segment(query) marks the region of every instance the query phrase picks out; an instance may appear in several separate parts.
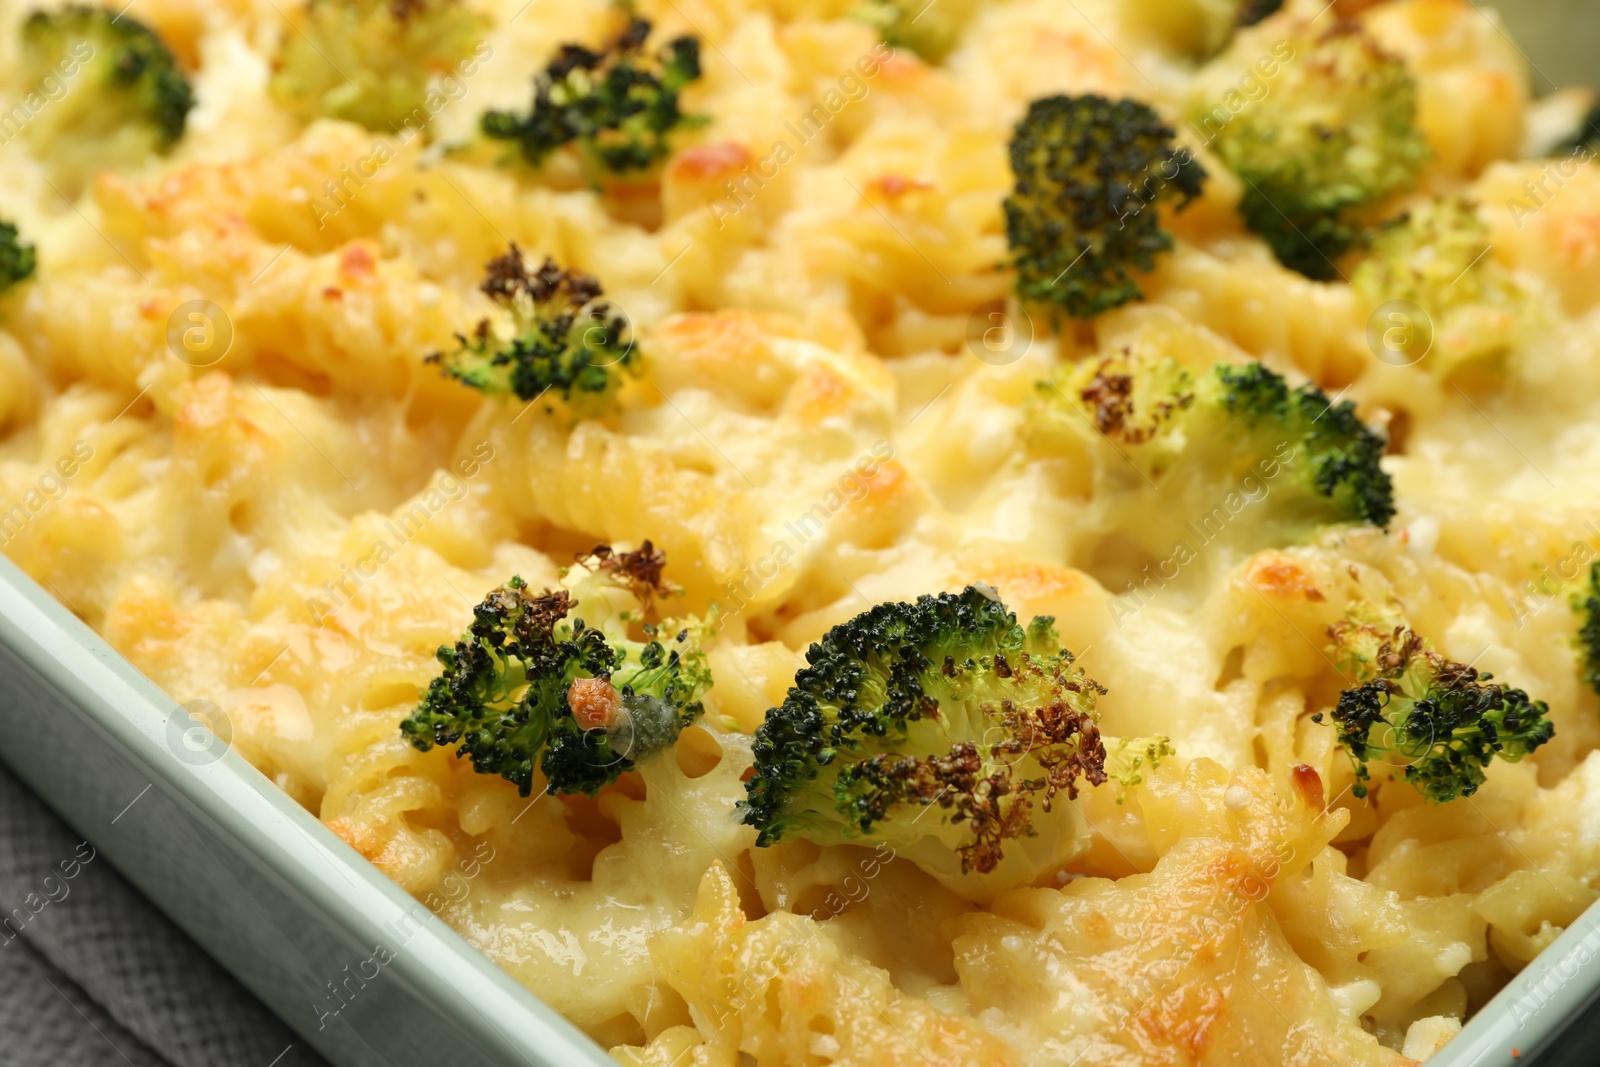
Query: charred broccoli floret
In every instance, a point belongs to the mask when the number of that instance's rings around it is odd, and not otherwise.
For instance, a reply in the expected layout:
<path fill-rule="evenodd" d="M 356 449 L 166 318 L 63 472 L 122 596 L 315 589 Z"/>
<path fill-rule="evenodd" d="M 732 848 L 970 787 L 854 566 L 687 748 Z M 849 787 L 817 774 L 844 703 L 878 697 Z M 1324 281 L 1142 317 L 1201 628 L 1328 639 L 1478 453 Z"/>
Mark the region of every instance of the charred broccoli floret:
<path fill-rule="evenodd" d="M 21 65 L 32 90 L 50 102 L 36 112 L 25 131 L 29 138 L 46 145 L 54 175 L 76 190 L 97 170 L 136 166 L 168 150 L 182 137 L 194 99 L 190 84 L 179 69 L 172 53 L 154 31 L 131 17 L 102 8 L 76 5 L 32 14 L 23 24 L 21 35 Z"/>
<path fill-rule="evenodd" d="M 940 63 L 956 46 L 975 8 L 972 0 L 868 0 L 852 11 L 855 18 L 877 28 L 886 43 L 896 48 L 907 48 L 929 63 Z"/>
<path fill-rule="evenodd" d="M 489 138 L 514 143 L 528 163 L 540 167 L 558 150 L 573 144 L 591 181 L 602 174 L 625 176 L 647 171 L 668 157 L 672 131 L 702 121 L 682 111 L 680 97 L 683 90 L 701 76 L 700 40 L 692 35 L 676 38 L 651 55 L 644 50 L 653 25 L 648 20 L 635 19 L 609 48 L 599 53 L 575 44 L 564 45 L 545 70 L 535 77 L 533 104 L 526 114 L 490 110 L 481 117 L 481 131 Z"/>
<path fill-rule="evenodd" d="M 1244 27 L 1256 25 L 1277 12 L 1283 7 L 1284 0 L 1239 0 L 1237 25 Z"/>
<path fill-rule="evenodd" d="M 1573 606 L 1580 618 L 1580 627 L 1577 639 L 1584 681 L 1600 695 L 1600 563 L 1594 563 L 1591 567 L 1587 584 L 1573 600 Z"/>
<path fill-rule="evenodd" d="M 640 358 L 627 316 L 605 299 L 598 279 L 582 273 L 565 271 L 548 257 L 538 269 L 532 271 L 514 242 L 507 254 L 490 262 L 481 288 L 502 312 L 494 319 L 482 319 L 470 336 L 458 335 L 456 349 L 428 357 L 451 376 L 490 395 L 513 395 L 527 402 L 551 392 L 584 411 L 598 411 L 620 385 L 623 372 L 637 373 Z"/>
<path fill-rule="evenodd" d="M 519 578 L 513 578 L 476 608 L 472 625 L 460 641 L 437 651 L 444 673 L 432 682 L 416 711 L 400 725 L 402 732 L 419 750 L 453 746 L 479 773 L 499 775 L 530 794 L 536 767 L 544 774 L 547 792 L 593 794 L 645 759 L 671 748 L 681 731 L 699 716 L 711 679 L 700 643 L 703 626 L 694 620 L 652 626 L 641 621 L 646 600 L 668 590 L 660 580 L 663 557 L 648 541 L 629 554 L 599 548 L 583 561 L 585 572 L 572 592 L 565 588 L 536 594 Z M 629 636 L 636 626 L 643 640 Z"/>
<path fill-rule="evenodd" d="M 1203 61 L 1214 56 L 1225 47 L 1239 29 L 1255 25 L 1281 8 L 1283 0 L 1122 0 L 1132 19 L 1171 51 L 1189 58 Z"/>
<path fill-rule="evenodd" d="M 1412 185 L 1431 152 L 1416 124 L 1417 87 L 1403 60 L 1385 52 L 1354 23 L 1342 22 L 1323 32 L 1303 23 L 1287 37 L 1295 58 L 1275 66 L 1264 96 L 1233 114 L 1216 131 L 1213 144 L 1220 158 L 1246 183 L 1241 208 L 1247 227 L 1267 241 L 1282 264 L 1314 280 L 1338 278 L 1337 260 L 1360 243 L 1377 205 L 1385 198 Z M 1231 55 L 1215 64 L 1216 74 L 1200 79 L 1211 91 L 1236 83 L 1240 57 Z M 1204 129 L 1222 93 L 1203 92 L 1193 118 Z"/>
<path fill-rule="evenodd" d="M 1600 101 L 1596 101 L 1571 134 L 1551 147 L 1549 156 L 1565 156 L 1586 151 L 1593 152 L 1600 143 Z"/>
<path fill-rule="evenodd" d="M 742 819 L 759 830 L 758 845 L 767 846 L 793 834 L 823 845 L 873 840 L 886 843 L 948 884 L 971 884 L 967 875 L 992 875 L 995 884 L 1021 884 L 1072 855 L 1080 836 L 1071 804 L 1082 782 L 1098 785 L 1108 781 L 1107 750 L 1096 723 L 1095 698 L 1104 690 L 1073 665 L 1073 655 L 1061 647 L 1048 617 L 1024 629 L 991 590 L 971 586 L 961 593 L 921 597 L 913 603 L 884 603 L 826 633 L 812 648 L 783 704 L 770 710 L 754 738 L 755 775 L 748 781 Z M 1165 751 L 1164 742 L 1146 742 L 1120 772 L 1127 776 Z"/>
<path fill-rule="evenodd" d="M 1372 257 L 1361 264 L 1352 280 L 1359 296 L 1374 308 L 1388 301 L 1408 301 L 1426 312 L 1427 321 L 1409 325 L 1430 332 L 1410 340 L 1435 374 L 1442 379 L 1468 367 L 1501 369 L 1521 334 L 1541 317 L 1534 293 L 1491 255 L 1491 231 L 1470 202 L 1455 199 L 1426 203 L 1382 227 L 1373 238 Z"/>
<path fill-rule="evenodd" d="M 1342 672 L 1361 681 L 1342 691 L 1331 716 L 1357 775 L 1351 792 L 1358 798 L 1366 797 L 1371 779 L 1370 762 L 1376 758 L 1389 763 L 1426 798 L 1435 804 L 1473 795 L 1485 780 L 1485 768 L 1495 756 L 1514 764 L 1552 738 L 1554 731 L 1545 702 L 1530 699 L 1524 691 L 1492 682 L 1492 676 L 1431 651 L 1421 637 L 1403 625 L 1389 629 L 1373 624 L 1348 621 L 1329 626 L 1330 652 Z M 1325 717 L 1319 711 L 1312 720 L 1321 723 Z"/>
<path fill-rule="evenodd" d="M 34 247 L 23 242 L 16 226 L 0 220 L 0 296 L 32 275 L 36 267 L 36 251 Z"/>
<path fill-rule="evenodd" d="M 1161 229 L 1156 207 L 1163 202 L 1183 207 L 1200 193 L 1206 172 L 1186 150 L 1173 144 L 1174 133 L 1149 107 L 1136 102 L 1088 95 L 1050 97 L 1034 101 L 1016 129 L 1009 149 L 1016 188 L 1003 204 L 1007 234 L 1018 276 L 1016 289 L 1024 301 L 1055 306 L 1074 318 L 1088 319 L 1144 296 L 1133 272 L 1152 270 L 1157 255 L 1173 248 L 1172 237 Z"/>
<path fill-rule="evenodd" d="M 270 87 L 272 97 L 304 121 L 325 117 L 354 122 L 381 133 L 396 130 L 411 121 L 421 129 L 443 102 L 426 108 L 430 82 L 456 72 L 480 46 L 490 27 L 488 21 L 458 0 L 310 0 L 296 16 L 296 25 L 286 32 Z"/>
<path fill-rule="evenodd" d="M 1143 531 L 1157 513 L 1187 520 L 1184 536 L 1207 542 L 1220 538 L 1249 552 L 1269 545 L 1307 541 L 1331 523 L 1366 523 L 1385 527 L 1395 513 L 1391 480 L 1379 465 L 1387 444 L 1382 436 L 1361 423 L 1351 402 L 1334 403 L 1310 382 L 1295 387 L 1261 363 L 1217 364 L 1197 374 L 1168 357 L 1132 346 L 1115 354 L 1062 367 L 1040 384 L 1026 414 L 1028 430 L 1038 451 L 1090 452 L 1098 476 L 1095 492 L 1110 528 Z M 1171 540 L 1144 546 L 1153 553 L 1167 553 Z"/>

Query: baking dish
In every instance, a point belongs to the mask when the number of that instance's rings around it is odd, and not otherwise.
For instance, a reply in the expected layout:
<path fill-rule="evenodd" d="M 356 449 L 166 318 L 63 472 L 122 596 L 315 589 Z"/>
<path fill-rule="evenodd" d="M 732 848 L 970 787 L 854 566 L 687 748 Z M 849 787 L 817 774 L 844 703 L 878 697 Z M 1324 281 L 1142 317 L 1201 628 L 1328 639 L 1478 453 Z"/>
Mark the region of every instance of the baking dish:
<path fill-rule="evenodd" d="M 0 558 L 0 758 L 134 884 L 322 1054 L 339 1067 L 445 1064 L 479 1067 L 575 1067 L 613 1064 L 598 1046 L 516 983 L 357 854 L 235 753 L 192 745 L 193 720 L 86 626 L 4 558 Z"/>
<path fill-rule="evenodd" d="M 506 975 L 225 746 L 195 749 L 186 733 L 198 728 L 189 715 L 9 561 L 0 556 L 0 758 L 173 919 L 329 1060 L 340 1067 L 429 1064 L 555 1067 L 612 1064 L 599 1047 Z M 1431 1063 L 1437 1067 L 1559 1066 L 1594 1062 L 1591 1042 L 1576 1033 L 1553 1045 L 1600 997 L 1600 913 L 1592 908 L 1483 1009 Z"/>

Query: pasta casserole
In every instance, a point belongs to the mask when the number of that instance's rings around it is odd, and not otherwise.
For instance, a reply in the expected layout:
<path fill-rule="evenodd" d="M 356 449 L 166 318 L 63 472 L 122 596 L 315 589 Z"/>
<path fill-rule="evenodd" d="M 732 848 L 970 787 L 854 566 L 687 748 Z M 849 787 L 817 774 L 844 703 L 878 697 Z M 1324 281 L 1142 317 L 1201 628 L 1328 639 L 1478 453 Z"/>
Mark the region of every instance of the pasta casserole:
<path fill-rule="evenodd" d="M 1427 1060 L 1600 896 L 1600 116 L 1583 90 L 1532 98 L 1528 64 L 1491 9 L 1463 0 L 572 0 L 139 0 L 123 9 L 0 0 L 0 549 L 171 696 L 177 721 L 202 725 L 625 1067 L 843 1065 L 1402 1065 Z M 332 974 L 295 1027 L 335 1026 L 355 991 Z"/>

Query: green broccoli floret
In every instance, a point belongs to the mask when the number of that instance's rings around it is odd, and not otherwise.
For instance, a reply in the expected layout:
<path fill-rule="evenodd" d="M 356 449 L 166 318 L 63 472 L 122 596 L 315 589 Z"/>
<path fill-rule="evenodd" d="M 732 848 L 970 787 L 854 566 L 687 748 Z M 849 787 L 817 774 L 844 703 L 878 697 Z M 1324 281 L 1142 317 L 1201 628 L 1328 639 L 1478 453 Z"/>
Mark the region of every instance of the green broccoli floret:
<path fill-rule="evenodd" d="M 1003 202 L 1007 234 L 1018 276 L 1016 289 L 1024 301 L 1052 305 L 1081 320 L 1144 297 L 1133 271 L 1151 271 L 1157 255 L 1173 248 L 1172 237 L 1160 228 L 1157 205 L 1168 202 L 1181 208 L 1199 195 L 1206 173 L 1187 150 L 1173 144 L 1174 132 L 1148 107 L 1137 102 L 1088 95 L 1050 97 L 1034 101 L 1016 129 L 1009 149 L 1016 190 Z"/>
<path fill-rule="evenodd" d="M 754 738 L 755 767 L 742 808 L 744 822 L 757 828 L 761 847 L 795 834 L 822 845 L 870 840 L 887 844 L 948 884 L 971 887 L 970 875 L 988 875 L 990 887 L 1024 883 L 1071 857 L 1082 836 L 1070 803 L 1082 781 L 1097 785 L 1108 781 L 1107 750 L 1097 726 L 1095 699 L 1104 690 L 1076 667 L 1046 618 L 1025 629 L 990 590 L 971 586 L 959 594 L 924 596 L 912 603 L 884 603 L 833 629 L 811 648 L 782 706 L 770 710 Z M 1144 759 L 1155 760 L 1167 751 L 1164 742 L 1143 742 L 1121 773 L 1133 778 Z"/>
<path fill-rule="evenodd" d="M 447 374 L 490 395 L 513 395 L 526 402 L 552 392 L 586 413 L 598 412 L 620 385 L 623 372 L 637 374 L 641 360 L 627 316 L 603 298 L 601 285 L 593 276 L 563 270 L 550 258 L 532 272 L 514 242 L 506 255 L 489 262 L 482 289 L 504 313 L 494 321 L 482 319 L 470 336 L 457 335 L 458 346 L 449 353 L 435 353 L 427 359 L 441 365 Z"/>
<path fill-rule="evenodd" d="M 1402 776 L 1423 796 L 1435 804 L 1473 795 L 1485 780 L 1485 769 L 1494 756 L 1515 763 L 1554 737 L 1554 725 L 1545 718 L 1548 708 L 1543 701 L 1531 700 L 1524 691 L 1491 682 L 1492 676 L 1431 651 L 1421 637 L 1403 625 L 1388 629 L 1373 624 L 1348 621 L 1329 626 L 1330 652 L 1342 673 L 1362 681 L 1342 691 L 1332 715 L 1341 742 L 1357 771 L 1352 793 L 1358 798 L 1367 797 L 1371 760 L 1378 758 L 1403 769 Z M 1319 711 L 1312 720 L 1321 723 L 1325 717 Z"/>
<path fill-rule="evenodd" d="M 527 796 L 533 788 L 535 766 L 544 774 L 547 792 L 593 794 L 644 760 L 671 748 L 682 730 L 702 713 L 701 699 L 712 683 L 701 643 L 704 627 L 696 621 L 643 624 L 641 611 L 652 596 L 671 592 L 660 579 L 664 556 L 647 541 L 635 553 L 616 553 L 602 546 L 583 561 L 587 574 L 576 583 L 577 600 L 566 588 L 535 594 L 515 576 L 476 608 L 472 625 L 460 641 L 437 651 L 444 673 L 432 682 L 416 711 L 400 725 L 402 732 L 419 750 L 455 746 L 457 755 L 469 758 L 476 772 L 503 776 Z M 629 636 L 636 625 L 644 640 Z"/>
<path fill-rule="evenodd" d="M 1330 523 L 1369 523 L 1384 528 L 1395 513 L 1391 480 L 1379 465 L 1387 447 L 1383 437 L 1360 422 L 1350 401 L 1334 403 L 1310 382 L 1295 387 L 1261 363 L 1217 364 L 1198 374 L 1153 351 L 1131 347 L 1112 355 L 1062 367 L 1039 385 L 1027 412 L 1027 430 L 1039 452 L 1089 453 L 1099 481 L 1093 490 L 1109 529 L 1130 531 L 1135 540 L 1147 533 L 1147 551 L 1166 555 L 1178 538 L 1206 543 L 1219 538 L 1247 550 L 1309 540 Z"/>
<path fill-rule="evenodd" d="M 1584 681 L 1600 695 L 1600 563 L 1595 563 L 1591 567 L 1587 586 L 1573 599 L 1573 608 L 1579 614 L 1581 622 L 1577 638 Z"/>
<path fill-rule="evenodd" d="M 1504 371 L 1507 358 L 1521 335 L 1542 317 L 1534 293 L 1490 254 L 1492 234 L 1471 203 L 1460 198 L 1422 204 L 1398 219 L 1385 224 L 1373 238 L 1372 257 L 1361 264 L 1351 280 L 1363 302 L 1375 308 L 1389 301 L 1409 301 L 1426 313 L 1428 319 L 1404 325 L 1417 331 L 1399 357 L 1420 356 L 1441 380 L 1469 367 Z"/>
<path fill-rule="evenodd" d="M 458 0 L 310 0 L 297 16 L 297 25 L 286 32 L 270 85 L 272 98 L 306 122 L 323 116 L 357 123 L 375 131 L 398 131 L 402 125 L 426 126 L 436 108 L 425 108 L 430 81 L 455 73 L 479 47 L 491 27 L 486 19 Z"/>
<path fill-rule="evenodd" d="M 1241 57 L 1233 54 L 1215 64 L 1216 74 L 1201 77 L 1202 95 L 1191 118 L 1201 130 L 1215 131 L 1213 146 L 1220 157 L 1245 183 L 1241 210 L 1248 227 L 1267 241 L 1282 264 L 1316 281 L 1339 278 L 1337 259 L 1360 244 L 1381 200 L 1412 185 L 1431 153 L 1416 124 L 1417 87 L 1403 60 L 1385 52 L 1354 23 L 1340 22 L 1324 32 L 1304 23 L 1287 36 L 1294 58 L 1276 66 L 1264 96 L 1235 113 L 1219 107 L 1220 96 L 1235 87 Z M 1228 116 L 1218 129 L 1217 113 Z"/>
<path fill-rule="evenodd" d="M 171 149 L 185 131 L 187 117 L 195 102 L 190 84 L 177 67 L 174 56 L 154 31 L 131 17 L 101 8 L 77 5 L 31 14 L 22 26 L 21 62 L 26 81 L 47 101 L 26 127 L 27 137 L 46 146 L 53 172 L 75 192 L 97 171 L 137 166 Z"/>
<path fill-rule="evenodd" d="M 974 0 L 867 0 L 854 9 L 851 16 L 876 28 L 885 42 L 897 48 L 907 48 L 929 63 L 940 63 L 956 46 L 976 7 Z"/>
<path fill-rule="evenodd" d="M 0 221 L 0 294 L 4 294 L 31 276 L 36 268 L 37 257 L 34 247 L 23 242 L 16 226 L 8 222 Z"/>
<path fill-rule="evenodd" d="M 513 142 L 530 165 L 541 166 L 562 147 L 575 144 L 587 175 L 594 181 L 602 174 L 625 176 L 648 171 L 668 156 L 672 131 L 704 120 L 681 111 L 680 93 L 701 76 L 700 40 L 692 36 L 676 37 L 652 56 L 644 51 L 653 24 L 636 18 L 611 47 L 600 53 L 575 44 L 564 45 L 545 70 L 535 78 L 533 107 L 525 114 L 491 110 L 481 117 L 481 131 L 491 139 Z"/>

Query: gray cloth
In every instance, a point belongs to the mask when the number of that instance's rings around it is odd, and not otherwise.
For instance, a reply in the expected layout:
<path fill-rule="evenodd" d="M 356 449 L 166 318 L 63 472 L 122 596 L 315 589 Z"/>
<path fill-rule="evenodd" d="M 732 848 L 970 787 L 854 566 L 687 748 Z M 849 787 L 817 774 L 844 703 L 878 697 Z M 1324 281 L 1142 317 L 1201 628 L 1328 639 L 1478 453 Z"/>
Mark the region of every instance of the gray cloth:
<path fill-rule="evenodd" d="M 0 928 L 0 1067 L 325 1067 L 324 1061 L 115 871 L 0 765 L 0 917 L 7 920 Z"/>

